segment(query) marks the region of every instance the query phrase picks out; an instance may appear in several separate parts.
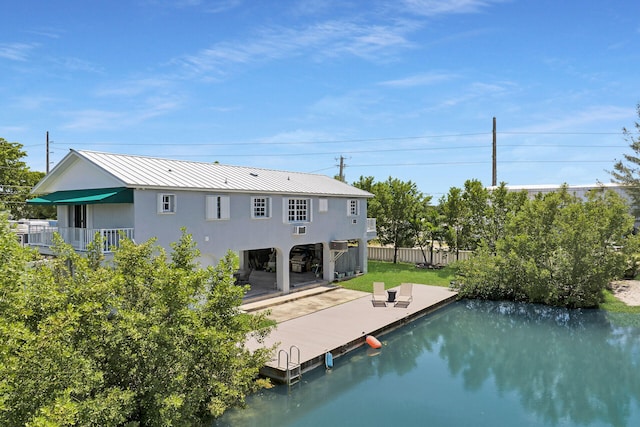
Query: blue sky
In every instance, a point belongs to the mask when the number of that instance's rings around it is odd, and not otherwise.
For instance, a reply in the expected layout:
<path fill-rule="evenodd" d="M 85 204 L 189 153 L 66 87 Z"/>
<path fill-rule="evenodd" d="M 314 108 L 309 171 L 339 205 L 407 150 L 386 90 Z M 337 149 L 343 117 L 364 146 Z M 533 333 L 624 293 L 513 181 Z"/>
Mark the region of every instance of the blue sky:
<path fill-rule="evenodd" d="M 45 133 L 50 132 L 52 167 L 71 148 L 205 161 L 336 175 L 340 156 L 344 157 L 346 180 L 353 183 L 361 176 L 374 176 L 378 182 L 391 176 L 416 183 L 420 191 L 436 199 L 471 177 L 491 184 L 492 118 L 497 117 L 497 179 L 512 185 L 609 182 L 612 163 L 630 151 L 620 129 L 633 127 L 640 98 L 640 3 L 636 0 L 356 0 L 218 0 L 124 0 L 102 1 L 72 0 L 1 2 L 0 51 L 0 138 L 24 144 L 31 169 L 45 171 Z"/>

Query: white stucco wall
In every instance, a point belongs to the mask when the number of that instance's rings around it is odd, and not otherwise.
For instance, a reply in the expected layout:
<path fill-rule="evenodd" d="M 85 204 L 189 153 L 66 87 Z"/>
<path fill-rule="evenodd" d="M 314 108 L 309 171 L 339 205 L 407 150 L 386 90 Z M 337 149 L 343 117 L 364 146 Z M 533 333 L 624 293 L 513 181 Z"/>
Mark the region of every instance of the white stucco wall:
<path fill-rule="evenodd" d="M 205 215 L 206 196 L 222 194 L 197 191 L 172 191 L 136 190 L 134 194 L 136 241 L 141 242 L 153 237 L 157 237 L 157 243 L 166 248 L 180 237 L 180 228 L 184 226 L 193 237 L 203 255 L 201 260 L 205 265 L 214 264 L 229 250 L 236 252 L 253 249 L 276 248 L 282 253 L 287 265 L 281 265 L 278 271 L 288 271 L 288 254 L 292 247 L 303 244 L 324 243 L 327 247 L 330 240 L 361 240 L 362 256 L 361 265 L 366 266 L 366 198 L 359 199 L 360 210 L 358 216 L 347 216 L 347 208 L 348 198 L 328 198 L 328 208 L 326 212 L 319 212 L 319 197 L 311 197 L 311 221 L 296 223 L 306 226 L 306 235 L 293 235 L 294 224 L 284 220 L 286 201 L 290 196 L 271 195 L 271 218 L 252 219 L 251 194 L 230 194 L 230 218 L 225 220 L 206 220 Z M 174 194 L 176 198 L 176 212 L 169 214 L 158 214 L 157 203 L 159 193 Z M 327 271 L 327 277 L 333 272 Z"/>

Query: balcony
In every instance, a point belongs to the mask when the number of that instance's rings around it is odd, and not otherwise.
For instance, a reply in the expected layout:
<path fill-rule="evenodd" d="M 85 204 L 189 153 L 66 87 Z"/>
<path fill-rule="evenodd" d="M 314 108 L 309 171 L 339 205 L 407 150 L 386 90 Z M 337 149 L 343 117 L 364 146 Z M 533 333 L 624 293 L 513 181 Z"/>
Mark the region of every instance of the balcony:
<path fill-rule="evenodd" d="M 366 228 L 367 236 L 367 240 L 371 240 L 377 238 L 376 222 L 376 218 L 367 218 Z"/>
<path fill-rule="evenodd" d="M 134 236 L 134 228 L 108 228 L 92 229 L 68 227 L 55 227 L 36 225 L 30 225 L 28 231 L 26 243 L 31 246 L 45 249 L 53 246 L 53 236 L 55 232 L 59 233 L 65 242 L 69 244 L 77 251 L 86 251 L 89 244 L 95 239 L 96 232 L 104 239 L 103 253 L 111 253 L 113 249 L 118 247 L 120 239 L 128 239 L 133 240 Z"/>

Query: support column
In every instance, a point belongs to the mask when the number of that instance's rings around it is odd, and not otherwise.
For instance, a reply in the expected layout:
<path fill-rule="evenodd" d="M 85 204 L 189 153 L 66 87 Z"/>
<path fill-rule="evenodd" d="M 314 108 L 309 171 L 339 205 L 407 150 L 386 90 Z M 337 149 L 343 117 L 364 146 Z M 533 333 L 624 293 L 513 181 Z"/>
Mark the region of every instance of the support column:
<path fill-rule="evenodd" d="M 276 275 L 277 289 L 280 290 L 284 294 L 288 294 L 290 291 L 289 262 L 289 251 L 285 252 L 281 249 L 276 247 Z"/>
<path fill-rule="evenodd" d="M 330 247 L 329 242 L 323 244 L 322 256 L 323 268 L 323 279 L 331 283 L 334 279 L 335 263 L 333 259 L 333 255 Z"/>
<path fill-rule="evenodd" d="M 368 243 L 366 239 L 362 239 L 358 241 L 358 262 L 362 273 L 368 273 Z"/>

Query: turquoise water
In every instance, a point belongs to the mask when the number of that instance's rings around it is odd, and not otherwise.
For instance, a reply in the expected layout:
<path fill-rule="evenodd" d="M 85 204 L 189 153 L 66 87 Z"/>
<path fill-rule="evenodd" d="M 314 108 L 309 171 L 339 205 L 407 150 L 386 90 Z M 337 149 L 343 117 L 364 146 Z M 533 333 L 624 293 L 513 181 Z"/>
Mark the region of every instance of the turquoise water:
<path fill-rule="evenodd" d="M 640 426 L 640 316 L 611 314 L 598 310 L 569 310 L 522 304 L 470 301 L 461 301 L 380 338 L 383 344 L 381 351 L 362 348 L 335 360 L 333 370 L 318 369 L 303 376 L 303 381 L 289 391 L 285 385 L 258 393 L 249 399 L 247 408 L 228 412 L 213 426 L 568 426 Z"/>

